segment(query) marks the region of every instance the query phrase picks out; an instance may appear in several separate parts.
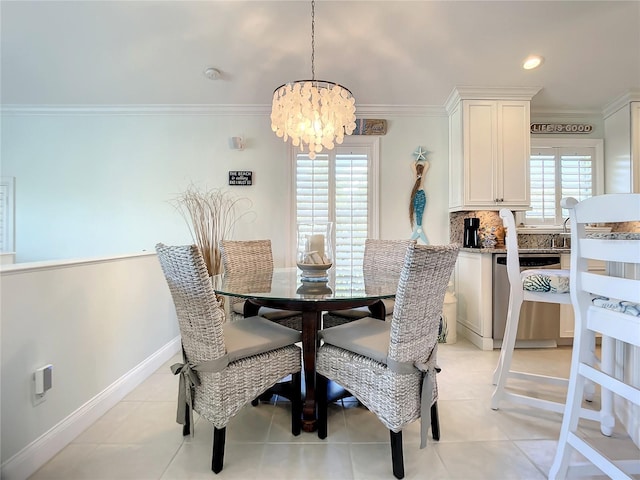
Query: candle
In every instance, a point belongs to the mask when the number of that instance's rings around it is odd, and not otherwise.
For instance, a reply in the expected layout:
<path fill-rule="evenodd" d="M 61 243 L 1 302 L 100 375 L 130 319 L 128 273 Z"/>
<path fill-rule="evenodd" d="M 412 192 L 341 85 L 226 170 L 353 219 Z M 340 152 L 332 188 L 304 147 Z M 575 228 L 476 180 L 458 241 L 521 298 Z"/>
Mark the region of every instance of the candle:
<path fill-rule="evenodd" d="M 325 238 L 323 234 L 314 234 L 310 235 L 308 245 L 308 252 L 316 252 L 320 255 L 321 259 L 325 253 L 325 249 L 324 242 Z"/>

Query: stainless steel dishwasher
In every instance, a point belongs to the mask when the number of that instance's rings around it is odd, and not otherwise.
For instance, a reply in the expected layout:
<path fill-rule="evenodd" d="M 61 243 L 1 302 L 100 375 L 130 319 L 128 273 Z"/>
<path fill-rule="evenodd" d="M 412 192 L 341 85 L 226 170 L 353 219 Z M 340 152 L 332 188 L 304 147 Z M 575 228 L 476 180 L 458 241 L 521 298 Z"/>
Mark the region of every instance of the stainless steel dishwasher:
<path fill-rule="evenodd" d="M 560 304 L 524 301 L 521 309 L 516 340 L 529 342 L 520 342 L 522 346 L 534 346 L 547 347 L 556 345 L 556 340 L 559 336 Z M 494 348 L 498 346 L 494 343 L 497 339 L 499 345 L 504 336 L 508 307 L 510 286 L 507 274 L 506 254 L 494 254 L 493 265 L 493 330 Z M 521 271 L 528 269 L 560 269 L 560 256 L 556 254 L 526 254 L 520 253 L 519 258 Z M 537 346 L 534 341 L 542 341 Z"/>

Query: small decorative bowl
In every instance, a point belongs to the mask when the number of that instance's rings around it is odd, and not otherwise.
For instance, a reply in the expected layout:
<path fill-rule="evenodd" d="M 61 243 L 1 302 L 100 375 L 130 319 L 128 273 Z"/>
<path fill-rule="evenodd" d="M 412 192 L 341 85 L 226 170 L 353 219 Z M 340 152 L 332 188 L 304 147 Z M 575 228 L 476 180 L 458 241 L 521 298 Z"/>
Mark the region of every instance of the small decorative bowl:
<path fill-rule="evenodd" d="M 327 271 L 332 267 L 332 263 L 324 264 L 309 264 L 297 263 L 298 268 L 302 269 L 301 279 L 307 281 L 326 281 L 328 277 Z"/>

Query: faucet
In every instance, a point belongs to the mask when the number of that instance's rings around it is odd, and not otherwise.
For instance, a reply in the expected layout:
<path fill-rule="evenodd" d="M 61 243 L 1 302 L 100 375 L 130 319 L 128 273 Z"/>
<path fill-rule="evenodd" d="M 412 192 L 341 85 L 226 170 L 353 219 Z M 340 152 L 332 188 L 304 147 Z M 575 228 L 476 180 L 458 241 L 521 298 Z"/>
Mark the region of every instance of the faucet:
<path fill-rule="evenodd" d="M 564 220 L 563 225 L 563 248 L 567 248 L 569 247 L 567 239 L 567 222 L 569 221 L 570 217 L 568 217 Z"/>

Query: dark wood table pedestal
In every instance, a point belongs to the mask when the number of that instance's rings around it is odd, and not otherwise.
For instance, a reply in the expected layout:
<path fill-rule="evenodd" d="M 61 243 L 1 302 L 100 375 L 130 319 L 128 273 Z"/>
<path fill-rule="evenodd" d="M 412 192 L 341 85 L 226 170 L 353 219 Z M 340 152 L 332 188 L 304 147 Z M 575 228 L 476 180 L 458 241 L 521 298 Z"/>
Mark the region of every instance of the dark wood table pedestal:
<path fill-rule="evenodd" d="M 302 419 L 302 430 L 312 432 L 317 429 L 315 370 L 316 362 L 316 355 L 319 344 L 318 332 L 322 321 L 322 312 L 330 310 L 341 310 L 364 306 L 369 306 L 373 318 L 384 320 L 385 316 L 385 310 L 384 303 L 380 300 L 363 299 L 355 300 L 309 301 L 273 299 L 251 299 L 245 302 L 244 311 L 245 317 L 256 315 L 261 306 L 285 310 L 302 311 L 302 339 L 305 397 L 303 402 Z"/>

